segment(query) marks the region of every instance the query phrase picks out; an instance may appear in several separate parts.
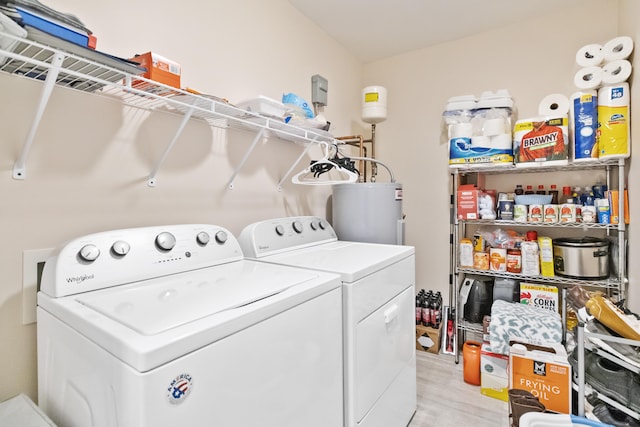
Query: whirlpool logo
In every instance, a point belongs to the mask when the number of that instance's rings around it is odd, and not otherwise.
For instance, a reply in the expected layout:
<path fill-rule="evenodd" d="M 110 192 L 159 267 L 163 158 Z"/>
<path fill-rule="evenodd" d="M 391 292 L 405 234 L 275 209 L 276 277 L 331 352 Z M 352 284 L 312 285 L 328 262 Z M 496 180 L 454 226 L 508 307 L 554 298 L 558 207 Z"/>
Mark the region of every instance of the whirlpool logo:
<path fill-rule="evenodd" d="M 70 277 L 66 278 L 67 283 L 72 284 L 81 284 L 87 280 L 91 280 L 95 278 L 95 274 L 84 274 L 80 276 Z"/>

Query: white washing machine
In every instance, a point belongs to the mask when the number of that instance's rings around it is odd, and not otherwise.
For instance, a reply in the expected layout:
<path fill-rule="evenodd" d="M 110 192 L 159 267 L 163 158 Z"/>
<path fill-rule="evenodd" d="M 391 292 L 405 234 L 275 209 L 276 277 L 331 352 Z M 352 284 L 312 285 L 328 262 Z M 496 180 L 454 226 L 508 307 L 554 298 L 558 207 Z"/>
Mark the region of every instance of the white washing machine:
<path fill-rule="evenodd" d="M 415 312 L 415 252 L 413 247 L 407 246 L 339 241 L 331 225 L 323 219 L 316 217 L 292 217 L 263 221 L 247 226 L 238 237 L 245 257 L 273 264 L 302 267 L 316 271 L 334 272 L 340 274 L 343 286 L 344 322 L 345 408 L 345 427 L 403 427 L 408 425 L 416 409 Z"/>
<path fill-rule="evenodd" d="M 236 238 L 223 228 L 212 225 L 177 225 L 108 231 L 78 238 L 63 246 L 46 262 L 38 299 L 38 405 L 60 427 L 276 426 L 343 426 L 342 306 L 341 283 L 338 275 L 245 260 Z"/>

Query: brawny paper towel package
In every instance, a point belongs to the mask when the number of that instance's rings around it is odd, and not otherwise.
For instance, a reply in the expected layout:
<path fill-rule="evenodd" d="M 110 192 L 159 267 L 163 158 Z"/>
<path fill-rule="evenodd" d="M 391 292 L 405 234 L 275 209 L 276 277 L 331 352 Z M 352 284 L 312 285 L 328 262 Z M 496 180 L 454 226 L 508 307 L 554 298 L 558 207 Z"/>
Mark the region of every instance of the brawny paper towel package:
<path fill-rule="evenodd" d="M 543 165 L 561 165 L 568 164 L 568 122 L 568 116 L 559 116 L 555 117 L 540 117 L 518 120 L 515 125 L 514 130 L 514 158 L 516 163 L 516 167 L 533 167 Z"/>

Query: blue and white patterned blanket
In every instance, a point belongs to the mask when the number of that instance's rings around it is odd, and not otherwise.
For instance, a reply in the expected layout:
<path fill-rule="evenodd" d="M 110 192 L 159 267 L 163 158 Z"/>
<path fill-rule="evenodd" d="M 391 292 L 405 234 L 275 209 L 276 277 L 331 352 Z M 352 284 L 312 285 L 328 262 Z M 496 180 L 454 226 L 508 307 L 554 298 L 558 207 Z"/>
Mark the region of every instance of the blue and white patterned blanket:
<path fill-rule="evenodd" d="M 562 322 L 559 314 L 551 311 L 519 303 L 514 303 L 497 300 L 492 303 L 489 331 L 490 345 L 495 353 L 504 354 L 509 354 L 509 341 L 514 339 L 519 340 L 524 340 L 532 344 L 543 345 L 562 342 Z"/>

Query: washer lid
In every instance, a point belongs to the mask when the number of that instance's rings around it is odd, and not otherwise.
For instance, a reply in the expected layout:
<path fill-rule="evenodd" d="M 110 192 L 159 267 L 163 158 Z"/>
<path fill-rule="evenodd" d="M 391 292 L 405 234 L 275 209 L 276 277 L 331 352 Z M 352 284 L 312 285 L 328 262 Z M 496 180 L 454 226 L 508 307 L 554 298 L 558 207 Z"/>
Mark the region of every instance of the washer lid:
<path fill-rule="evenodd" d="M 260 258 L 261 261 L 338 273 L 344 282 L 354 282 L 415 253 L 414 247 L 410 246 L 380 244 L 357 242 L 337 241 L 300 249 L 296 248 L 286 252 Z"/>
<path fill-rule="evenodd" d="M 111 319 L 143 335 L 154 335 L 192 322 L 199 319 L 252 304 L 316 277 L 303 269 L 285 270 L 266 270 L 253 264 L 233 263 L 216 268 L 207 268 L 187 274 L 172 275 L 146 281 L 130 286 L 111 288 L 102 292 L 89 293 L 78 297 L 78 302 Z"/>
<path fill-rule="evenodd" d="M 251 326 L 339 287 L 339 275 L 245 260 L 230 263 L 85 293 L 56 298 L 41 292 L 37 295 L 39 308 L 64 323 L 138 371 L 145 372 Z M 43 319 L 51 318 L 43 315 Z"/>

